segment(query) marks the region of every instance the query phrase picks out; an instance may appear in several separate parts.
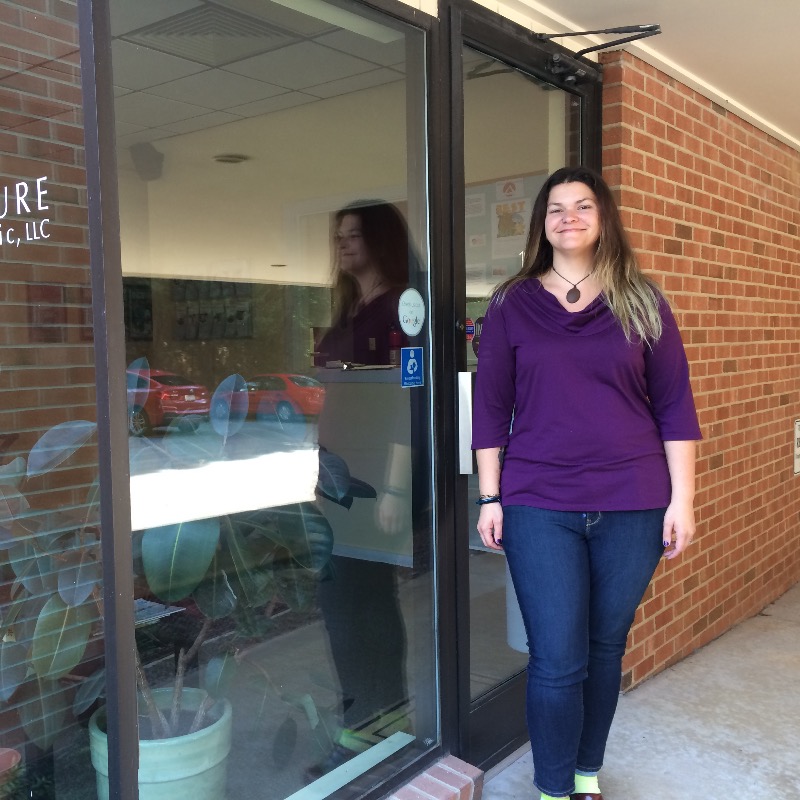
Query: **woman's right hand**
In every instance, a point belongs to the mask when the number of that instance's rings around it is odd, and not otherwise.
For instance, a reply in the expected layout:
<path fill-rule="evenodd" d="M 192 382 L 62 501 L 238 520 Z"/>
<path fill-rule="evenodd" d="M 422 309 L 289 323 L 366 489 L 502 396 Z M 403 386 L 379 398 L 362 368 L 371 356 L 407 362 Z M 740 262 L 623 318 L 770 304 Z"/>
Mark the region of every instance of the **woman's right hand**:
<path fill-rule="evenodd" d="M 481 505 L 477 529 L 485 546 L 498 551 L 502 549 L 503 510 L 500 503 L 491 503 Z"/>

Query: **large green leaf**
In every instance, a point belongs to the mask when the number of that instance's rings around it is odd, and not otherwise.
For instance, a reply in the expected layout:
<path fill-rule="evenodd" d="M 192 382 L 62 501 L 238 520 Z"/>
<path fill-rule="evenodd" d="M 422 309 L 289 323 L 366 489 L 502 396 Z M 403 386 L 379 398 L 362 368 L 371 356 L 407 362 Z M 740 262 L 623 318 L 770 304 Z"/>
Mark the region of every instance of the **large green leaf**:
<path fill-rule="evenodd" d="M 40 595 L 32 597 L 22 594 L 8 607 L 8 612 L 4 625 L 13 625 L 13 630 L 15 641 L 29 649 L 32 644 L 36 625 L 40 614 L 48 598 Z"/>
<path fill-rule="evenodd" d="M 238 594 L 242 602 L 251 607 L 258 604 L 259 595 L 258 588 L 255 582 L 253 573 L 257 564 L 257 560 L 247 541 L 237 526 L 226 520 L 225 529 L 225 538 L 228 549 L 235 571 L 236 582 L 242 591 Z"/>
<path fill-rule="evenodd" d="M 31 536 L 16 542 L 9 550 L 9 561 L 14 573 L 26 590 L 32 595 L 49 595 L 57 589 L 57 573 L 50 555 L 36 547 Z"/>
<path fill-rule="evenodd" d="M 93 617 L 91 605 L 86 604 L 75 607 L 68 606 L 57 594 L 48 600 L 40 613 L 34 632 L 31 654 L 31 663 L 38 677 L 44 679 L 56 680 L 70 673 L 83 657 L 90 634 Z"/>
<path fill-rule="evenodd" d="M 333 546 L 333 532 L 329 522 L 319 509 L 311 503 L 303 503 L 272 509 L 271 513 L 275 524 L 263 529 L 261 534 L 270 538 L 289 552 L 294 560 L 302 567 L 317 572 L 323 569 L 329 562 Z"/>
<path fill-rule="evenodd" d="M 210 402 L 209 420 L 214 431 L 225 440 L 239 431 L 243 426 L 247 417 L 249 405 L 249 400 L 246 381 L 240 374 L 233 374 L 224 379 L 215 390 Z"/>
<path fill-rule="evenodd" d="M 81 506 L 80 510 L 83 528 L 97 527 L 100 523 L 100 481 L 97 477 L 90 486 L 87 495 L 85 503 Z"/>
<path fill-rule="evenodd" d="M 0 466 L 0 485 L 12 486 L 18 488 L 26 473 L 26 463 L 24 458 L 18 456 L 7 464 Z"/>
<path fill-rule="evenodd" d="M 149 392 L 149 377 L 150 369 L 148 361 L 144 356 L 133 361 L 127 368 L 126 373 L 127 405 L 129 414 L 136 408 L 141 408 L 146 402 Z"/>
<path fill-rule="evenodd" d="M 200 610 L 207 618 L 218 619 L 231 615 L 237 604 L 237 598 L 229 582 L 225 571 L 218 568 L 216 556 L 213 562 L 214 566 L 207 576 L 193 592 L 192 597 Z"/>
<path fill-rule="evenodd" d="M 216 519 L 196 520 L 145 530 L 142 539 L 142 559 L 145 576 L 152 593 L 165 602 L 174 602 L 185 598 L 197 588 L 211 565 L 220 537 L 220 521 Z"/>
<path fill-rule="evenodd" d="M 88 710 L 97 699 L 105 693 L 106 683 L 105 669 L 101 668 L 83 681 L 78 688 L 74 697 L 72 710 L 74 715 L 78 716 Z"/>
<path fill-rule="evenodd" d="M 27 513 L 30 507 L 26 497 L 14 485 L 0 483 L 0 549 L 6 549 L 15 543 L 14 531 L 14 522 Z"/>
<path fill-rule="evenodd" d="M 53 744 L 57 736 L 61 732 L 68 707 L 66 690 L 53 680 L 34 679 L 24 685 L 21 691 L 21 700 L 19 712 L 22 725 L 28 737 L 42 750 L 48 750 Z"/>
<path fill-rule="evenodd" d="M 102 576 L 102 568 L 88 548 L 83 548 L 64 553 L 61 558 L 61 565 L 58 576 L 58 591 L 63 601 L 70 606 L 79 606 L 85 602 L 100 583 Z"/>
<path fill-rule="evenodd" d="M 208 662 L 205 668 L 203 686 L 212 697 L 218 699 L 226 695 L 235 676 L 238 666 L 233 655 L 229 653 L 225 653 L 219 656 L 212 657 Z"/>
<path fill-rule="evenodd" d="M 28 459 L 27 473 L 29 477 L 44 474 L 63 462 L 86 442 L 93 433 L 96 427 L 95 423 L 82 420 L 63 422 L 48 430 L 37 442 L 31 450 Z"/>
<path fill-rule="evenodd" d="M 13 641 L 0 641 L 0 700 L 7 702 L 24 680 L 27 674 L 27 648 L 21 644 Z"/>

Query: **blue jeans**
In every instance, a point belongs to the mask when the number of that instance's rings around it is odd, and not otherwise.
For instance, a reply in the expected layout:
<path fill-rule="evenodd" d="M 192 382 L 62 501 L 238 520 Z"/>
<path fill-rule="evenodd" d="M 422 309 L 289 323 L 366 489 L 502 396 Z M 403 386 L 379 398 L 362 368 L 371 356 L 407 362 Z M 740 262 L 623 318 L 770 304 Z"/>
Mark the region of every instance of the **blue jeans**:
<path fill-rule="evenodd" d="M 636 609 L 663 554 L 662 531 L 665 509 L 606 512 L 561 512 L 523 506 L 504 507 L 503 544 L 527 633 L 529 653 L 527 695 L 527 717 L 535 771 L 534 784 L 542 793 L 564 798 L 574 791 L 574 771 L 597 772 L 602 766 L 606 743 L 620 691 L 621 662 Z"/>

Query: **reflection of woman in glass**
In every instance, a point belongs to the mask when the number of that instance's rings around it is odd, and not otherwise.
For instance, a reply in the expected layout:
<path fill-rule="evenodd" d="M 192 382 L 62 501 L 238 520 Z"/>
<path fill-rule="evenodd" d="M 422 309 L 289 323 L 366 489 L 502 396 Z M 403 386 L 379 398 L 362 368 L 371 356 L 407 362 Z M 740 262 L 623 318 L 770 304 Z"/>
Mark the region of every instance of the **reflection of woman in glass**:
<path fill-rule="evenodd" d="M 399 296 L 408 284 L 409 242 L 405 222 L 396 208 L 388 203 L 377 202 L 348 206 L 335 215 L 334 290 L 335 315 L 333 324 L 318 344 L 314 362 L 320 367 L 331 361 L 352 362 L 369 365 L 389 364 L 390 332 L 400 329 L 397 311 Z"/>
<path fill-rule="evenodd" d="M 326 388 L 326 401 L 319 422 L 320 445 L 344 457 L 352 475 L 372 483 L 380 480 L 374 522 L 359 533 L 359 544 L 332 558 L 330 579 L 320 585 L 320 603 L 341 688 L 342 729 L 327 760 L 307 771 L 310 779 L 327 772 L 408 723 L 405 716 L 405 631 L 398 603 L 396 559 L 386 555 L 394 548 L 385 544 L 409 532 L 411 467 L 406 420 L 408 401 L 394 372 L 381 381 L 369 381 L 363 373 L 347 373 L 351 380 L 331 381 Z M 378 201 L 350 205 L 337 213 L 334 222 L 334 321 L 316 345 L 315 364 L 339 367 L 343 363 L 386 365 L 391 363 L 391 351 L 402 343 L 398 316 L 398 298 L 408 283 L 410 244 L 406 224 L 395 206 Z M 339 518 L 333 524 L 339 554 L 351 531 L 341 529 L 350 523 Z M 370 430 L 368 441 L 364 441 L 366 427 Z"/>

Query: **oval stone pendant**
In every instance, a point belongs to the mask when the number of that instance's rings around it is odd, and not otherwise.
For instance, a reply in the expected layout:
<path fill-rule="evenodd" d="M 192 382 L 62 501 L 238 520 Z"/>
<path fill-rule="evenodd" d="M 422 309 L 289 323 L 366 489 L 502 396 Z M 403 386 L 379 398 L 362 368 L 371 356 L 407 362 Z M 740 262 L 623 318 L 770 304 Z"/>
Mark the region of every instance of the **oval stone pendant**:
<path fill-rule="evenodd" d="M 581 295 L 580 291 L 577 286 L 573 286 L 566 294 L 566 299 L 569 303 L 573 304 L 579 301 Z"/>

